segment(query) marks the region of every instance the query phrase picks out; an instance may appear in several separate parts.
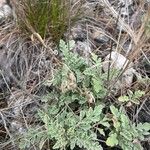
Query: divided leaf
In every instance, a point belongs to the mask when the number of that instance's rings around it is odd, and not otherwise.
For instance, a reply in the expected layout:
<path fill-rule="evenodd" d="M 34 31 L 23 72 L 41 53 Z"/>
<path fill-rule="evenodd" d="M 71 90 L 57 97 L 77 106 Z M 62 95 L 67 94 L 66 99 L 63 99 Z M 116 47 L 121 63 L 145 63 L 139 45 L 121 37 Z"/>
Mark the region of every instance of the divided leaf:
<path fill-rule="evenodd" d="M 111 134 L 108 138 L 107 137 L 106 144 L 111 147 L 118 145 L 118 143 L 117 134 L 115 133 L 113 134 Z"/>

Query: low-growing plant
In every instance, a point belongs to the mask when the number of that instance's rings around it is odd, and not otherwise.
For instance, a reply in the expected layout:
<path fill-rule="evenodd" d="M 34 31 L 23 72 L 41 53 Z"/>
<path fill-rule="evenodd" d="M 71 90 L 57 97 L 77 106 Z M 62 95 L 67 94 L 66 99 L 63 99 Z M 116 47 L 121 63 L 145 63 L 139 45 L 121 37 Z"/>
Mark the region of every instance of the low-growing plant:
<path fill-rule="evenodd" d="M 126 95 L 125 95 L 118 98 L 119 101 L 122 102 L 131 102 L 135 104 L 139 104 L 140 103 L 139 98 L 143 96 L 145 93 L 144 91 L 138 90 L 133 93 L 131 90 L 128 92 L 130 94 Z"/>
<path fill-rule="evenodd" d="M 46 95 L 41 99 L 45 104 L 44 110 L 39 110 L 38 115 L 43 124 L 41 127 L 29 129 L 27 133 L 24 134 L 20 141 L 20 148 L 23 149 L 28 148 L 32 145 L 34 145 L 40 149 L 44 147 L 45 143 L 48 142 L 52 149 L 57 149 L 64 150 L 69 149 L 73 150 L 77 146 L 80 148 L 84 148 L 88 150 L 99 150 L 104 149 L 99 141 L 104 142 L 107 146 L 112 147 L 118 146 L 124 150 L 141 150 L 141 146 L 140 141 L 143 140 L 145 135 L 149 135 L 150 124 L 146 123 L 142 124 L 132 124 L 128 117 L 125 113 L 122 107 L 118 110 L 115 106 L 106 105 L 104 102 L 104 98 L 107 94 L 107 90 L 104 83 L 107 77 L 102 71 L 101 59 L 96 55 L 92 53 L 90 58 L 88 62 L 82 57 L 74 53 L 70 50 L 74 47 L 74 41 L 70 41 L 67 45 L 62 39 L 59 46 L 62 56 L 62 60 L 58 68 L 54 72 L 54 76 L 50 79 L 45 82 L 46 85 L 51 87 L 52 90 Z"/>
<path fill-rule="evenodd" d="M 92 108 L 85 110 L 81 110 L 79 115 L 75 114 L 67 105 L 61 109 L 52 105 L 48 108 L 47 112 L 39 111 L 39 115 L 42 120 L 44 124 L 44 129 L 32 130 L 30 130 L 26 138 L 29 140 L 23 140 L 20 144 L 20 148 L 24 148 L 28 146 L 32 143 L 38 143 L 38 146 L 41 150 L 44 143 L 47 139 L 49 139 L 53 140 L 53 149 L 58 149 L 62 150 L 67 148 L 68 146 L 72 150 L 76 147 L 74 146 L 78 146 L 81 148 L 85 148 L 89 150 L 98 150 L 102 149 L 101 145 L 99 145 L 96 134 L 94 131 L 94 126 L 96 126 L 98 122 L 103 125 L 110 125 L 105 121 L 107 121 L 105 117 L 102 114 L 102 110 L 105 106 L 101 105 L 96 106 L 93 110 Z"/>
<path fill-rule="evenodd" d="M 118 145 L 124 150 L 139 150 L 143 149 L 141 145 L 140 141 L 144 140 L 144 136 L 146 136 L 150 135 L 150 124 L 148 123 L 143 123 L 145 124 L 140 123 L 136 125 L 136 124 L 131 122 L 128 117 L 124 112 L 123 108 L 122 107 L 118 110 L 116 107 L 112 106 L 110 106 L 110 108 L 112 115 L 113 128 L 111 128 L 111 132 L 109 133 L 109 137 L 107 138 L 106 143 L 107 145 L 112 147 L 116 145 Z"/>

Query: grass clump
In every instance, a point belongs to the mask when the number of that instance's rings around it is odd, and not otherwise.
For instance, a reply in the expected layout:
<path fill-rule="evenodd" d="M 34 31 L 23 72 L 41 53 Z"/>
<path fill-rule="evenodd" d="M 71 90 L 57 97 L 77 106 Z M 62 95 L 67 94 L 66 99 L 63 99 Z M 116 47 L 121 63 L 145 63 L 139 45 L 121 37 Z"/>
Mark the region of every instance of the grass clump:
<path fill-rule="evenodd" d="M 70 9 L 71 9 L 71 5 L 70 0 L 22 0 L 16 5 L 16 9 L 18 10 L 17 16 L 18 14 L 18 20 L 19 26 L 24 33 L 28 34 L 32 34 L 35 32 L 39 34 L 42 38 L 52 37 L 52 40 L 57 43 L 58 43 L 60 39 L 61 39 L 68 28 L 68 26 L 72 25 L 77 18 L 78 18 L 79 12 L 79 7 L 76 11 L 72 11 L 75 13 L 73 14 L 71 14 Z"/>

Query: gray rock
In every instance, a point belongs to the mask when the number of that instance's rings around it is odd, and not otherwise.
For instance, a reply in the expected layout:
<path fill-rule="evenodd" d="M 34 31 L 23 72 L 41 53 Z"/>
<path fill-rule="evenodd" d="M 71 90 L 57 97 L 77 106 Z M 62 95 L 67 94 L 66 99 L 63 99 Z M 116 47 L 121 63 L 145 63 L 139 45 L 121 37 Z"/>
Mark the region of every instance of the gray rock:
<path fill-rule="evenodd" d="M 79 25 L 74 26 L 71 30 L 70 40 L 71 39 L 72 39 L 76 41 L 84 41 L 86 38 L 86 34 L 83 29 L 81 25 L 77 24 Z"/>
<path fill-rule="evenodd" d="M 73 51 L 78 53 L 84 57 L 88 60 L 89 56 L 89 55 L 92 51 L 90 43 L 88 41 L 80 42 L 82 41 L 77 41 L 75 46 L 73 50 Z"/>
<path fill-rule="evenodd" d="M 8 62 L 7 52 L 5 48 L 6 47 L 1 47 L 0 54 L 0 89 L 2 89 L 7 86 L 11 83 L 11 67 L 10 62 Z"/>
<path fill-rule="evenodd" d="M 95 31 L 94 33 L 93 31 L 92 37 L 95 42 L 102 43 L 102 44 L 105 43 L 109 42 L 109 38 L 105 35 L 103 34 L 99 31 Z"/>
<path fill-rule="evenodd" d="M 0 8 L 0 19 L 9 17 L 11 15 L 12 11 L 9 5 L 6 4 L 4 5 Z"/>
<path fill-rule="evenodd" d="M 134 73 L 136 72 L 132 67 L 133 63 L 131 62 L 130 64 L 129 61 L 126 57 L 125 57 L 117 52 L 112 52 L 111 55 L 111 61 L 110 61 L 109 60 L 110 54 L 106 56 L 105 61 L 103 63 L 103 68 L 104 72 L 107 72 L 109 68 L 109 62 L 110 62 L 110 70 L 111 69 L 115 69 L 119 71 L 124 70 L 125 68 L 125 70 L 122 75 L 120 80 L 117 81 L 115 85 L 115 88 L 118 89 L 125 87 L 127 87 L 131 86 L 131 85 L 133 81 Z M 128 62 L 129 64 L 128 66 Z M 127 66 L 127 70 L 126 68 Z"/>

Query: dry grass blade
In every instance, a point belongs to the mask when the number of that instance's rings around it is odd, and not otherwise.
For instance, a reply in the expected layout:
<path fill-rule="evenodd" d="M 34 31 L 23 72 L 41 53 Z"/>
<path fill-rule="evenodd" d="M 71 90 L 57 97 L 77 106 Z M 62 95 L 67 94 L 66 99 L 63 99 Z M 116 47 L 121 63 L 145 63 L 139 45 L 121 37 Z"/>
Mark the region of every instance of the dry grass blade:
<path fill-rule="evenodd" d="M 121 25 L 123 29 L 130 35 L 134 42 L 136 42 L 136 36 L 134 32 L 130 27 L 129 25 L 124 22 L 126 21 L 123 21 L 119 16 L 119 19 L 118 17 L 119 15 L 117 11 L 113 8 L 108 0 L 102 0 L 103 2 L 109 9 L 112 13 L 113 17 L 117 18 L 116 19 L 118 18 L 118 21 L 120 23 L 120 27 Z"/>

